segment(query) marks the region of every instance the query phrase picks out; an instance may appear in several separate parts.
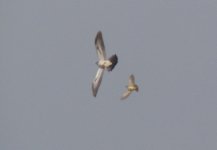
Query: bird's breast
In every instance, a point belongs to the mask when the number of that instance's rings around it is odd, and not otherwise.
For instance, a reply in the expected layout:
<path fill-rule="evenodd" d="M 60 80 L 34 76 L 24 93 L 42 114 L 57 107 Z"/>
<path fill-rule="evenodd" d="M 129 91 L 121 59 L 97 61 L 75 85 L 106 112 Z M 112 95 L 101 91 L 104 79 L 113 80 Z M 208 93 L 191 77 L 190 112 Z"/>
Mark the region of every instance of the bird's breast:
<path fill-rule="evenodd" d="M 128 90 L 131 91 L 137 90 L 136 89 L 137 87 L 133 85 L 129 86 L 128 85 Z"/>
<path fill-rule="evenodd" d="M 99 67 L 104 68 L 106 68 L 110 66 L 111 65 L 113 64 L 108 60 L 100 60 L 98 63 Z"/>

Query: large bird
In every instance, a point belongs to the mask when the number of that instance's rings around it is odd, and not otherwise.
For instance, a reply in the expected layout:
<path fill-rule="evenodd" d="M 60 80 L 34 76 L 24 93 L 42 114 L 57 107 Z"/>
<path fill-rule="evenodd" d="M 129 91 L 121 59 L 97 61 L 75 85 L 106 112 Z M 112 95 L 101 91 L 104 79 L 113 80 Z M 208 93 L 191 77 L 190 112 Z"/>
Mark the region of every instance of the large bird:
<path fill-rule="evenodd" d="M 112 55 L 109 59 L 106 59 L 106 55 L 105 48 L 103 40 L 102 33 L 103 32 L 99 31 L 96 36 L 95 41 L 96 50 L 99 60 L 96 64 L 99 66 L 97 67 L 99 67 L 95 77 L 92 83 L 92 92 L 94 97 L 96 97 L 97 93 L 103 77 L 104 71 L 106 68 L 108 71 L 112 71 L 118 62 L 118 58 L 116 54 Z"/>
<path fill-rule="evenodd" d="M 129 78 L 128 85 L 126 87 L 127 89 L 123 94 L 121 98 L 121 100 L 123 100 L 127 98 L 133 91 L 137 91 L 138 92 L 139 91 L 139 87 L 138 86 L 135 82 L 135 78 L 133 74 L 132 75 L 131 74 Z"/>

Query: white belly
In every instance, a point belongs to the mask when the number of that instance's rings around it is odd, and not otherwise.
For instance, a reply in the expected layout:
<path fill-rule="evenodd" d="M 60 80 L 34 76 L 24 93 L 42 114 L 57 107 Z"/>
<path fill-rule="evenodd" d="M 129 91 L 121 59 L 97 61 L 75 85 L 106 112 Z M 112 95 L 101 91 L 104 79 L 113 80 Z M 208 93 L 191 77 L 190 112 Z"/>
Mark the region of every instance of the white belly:
<path fill-rule="evenodd" d="M 98 63 L 99 66 L 103 68 L 106 68 L 110 66 L 111 65 L 113 64 L 108 60 L 100 60 Z"/>

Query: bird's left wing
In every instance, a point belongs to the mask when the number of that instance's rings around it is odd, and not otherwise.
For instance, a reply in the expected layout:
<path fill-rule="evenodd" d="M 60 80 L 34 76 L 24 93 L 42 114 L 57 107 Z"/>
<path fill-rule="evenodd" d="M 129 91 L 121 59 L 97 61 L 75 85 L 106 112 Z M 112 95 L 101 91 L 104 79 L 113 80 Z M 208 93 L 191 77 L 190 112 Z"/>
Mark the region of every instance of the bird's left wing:
<path fill-rule="evenodd" d="M 99 68 L 94 79 L 92 83 L 92 92 L 94 97 L 96 97 L 98 90 L 102 80 L 104 72 L 104 69 L 100 68 Z"/>
<path fill-rule="evenodd" d="M 99 31 L 96 36 L 95 41 L 95 43 L 97 54 L 100 60 L 105 60 L 106 59 L 106 55 L 104 43 L 102 33 L 103 32 Z"/>
<path fill-rule="evenodd" d="M 129 78 L 128 86 L 129 85 L 134 85 L 135 83 L 135 78 L 133 74 L 131 74 Z"/>
<path fill-rule="evenodd" d="M 121 98 L 121 100 L 123 100 L 127 98 L 131 93 L 132 92 L 128 90 L 124 92 Z"/>

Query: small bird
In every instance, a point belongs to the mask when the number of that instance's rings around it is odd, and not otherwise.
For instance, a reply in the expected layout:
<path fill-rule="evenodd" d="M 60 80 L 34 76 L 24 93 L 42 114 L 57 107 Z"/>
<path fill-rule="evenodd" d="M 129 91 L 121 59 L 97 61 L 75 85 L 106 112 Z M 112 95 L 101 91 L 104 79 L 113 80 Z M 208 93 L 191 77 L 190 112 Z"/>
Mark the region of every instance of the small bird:
<path fill-rule="evenodd" d="M 105 48 L 103 40 L 102 33 L 103 32 L 99 31 L 96 36 L 95 41 L 95 45 L 97 54 L 99 59 L 100 60 L 95 63 L 99 66 L 97 67 L 99 67 L 95 77 L 92 83 L 92 92 L 94 97 L 96 97 L 97 93 L 103 77 L 104 71 L 106 68 L 108 71 L 112 71 L 118 62 L 118 58 L 116 54 L 112 55 L 109 59 L 106 59 L 106 55 Z"/>
<path fill-rule="evenodd" d="M 139 89 L 139 88 L 137 84 L 135 84 L 135 78 L 133 74 L 131 74 L 129 78 L 128 85 L 126 86 L 127 90 L 127 91 L 124 92 L 121 98 L 121 100 L 123 100 L 127 98 L 133 91 L 137 91 L 138 93 Z"/>

